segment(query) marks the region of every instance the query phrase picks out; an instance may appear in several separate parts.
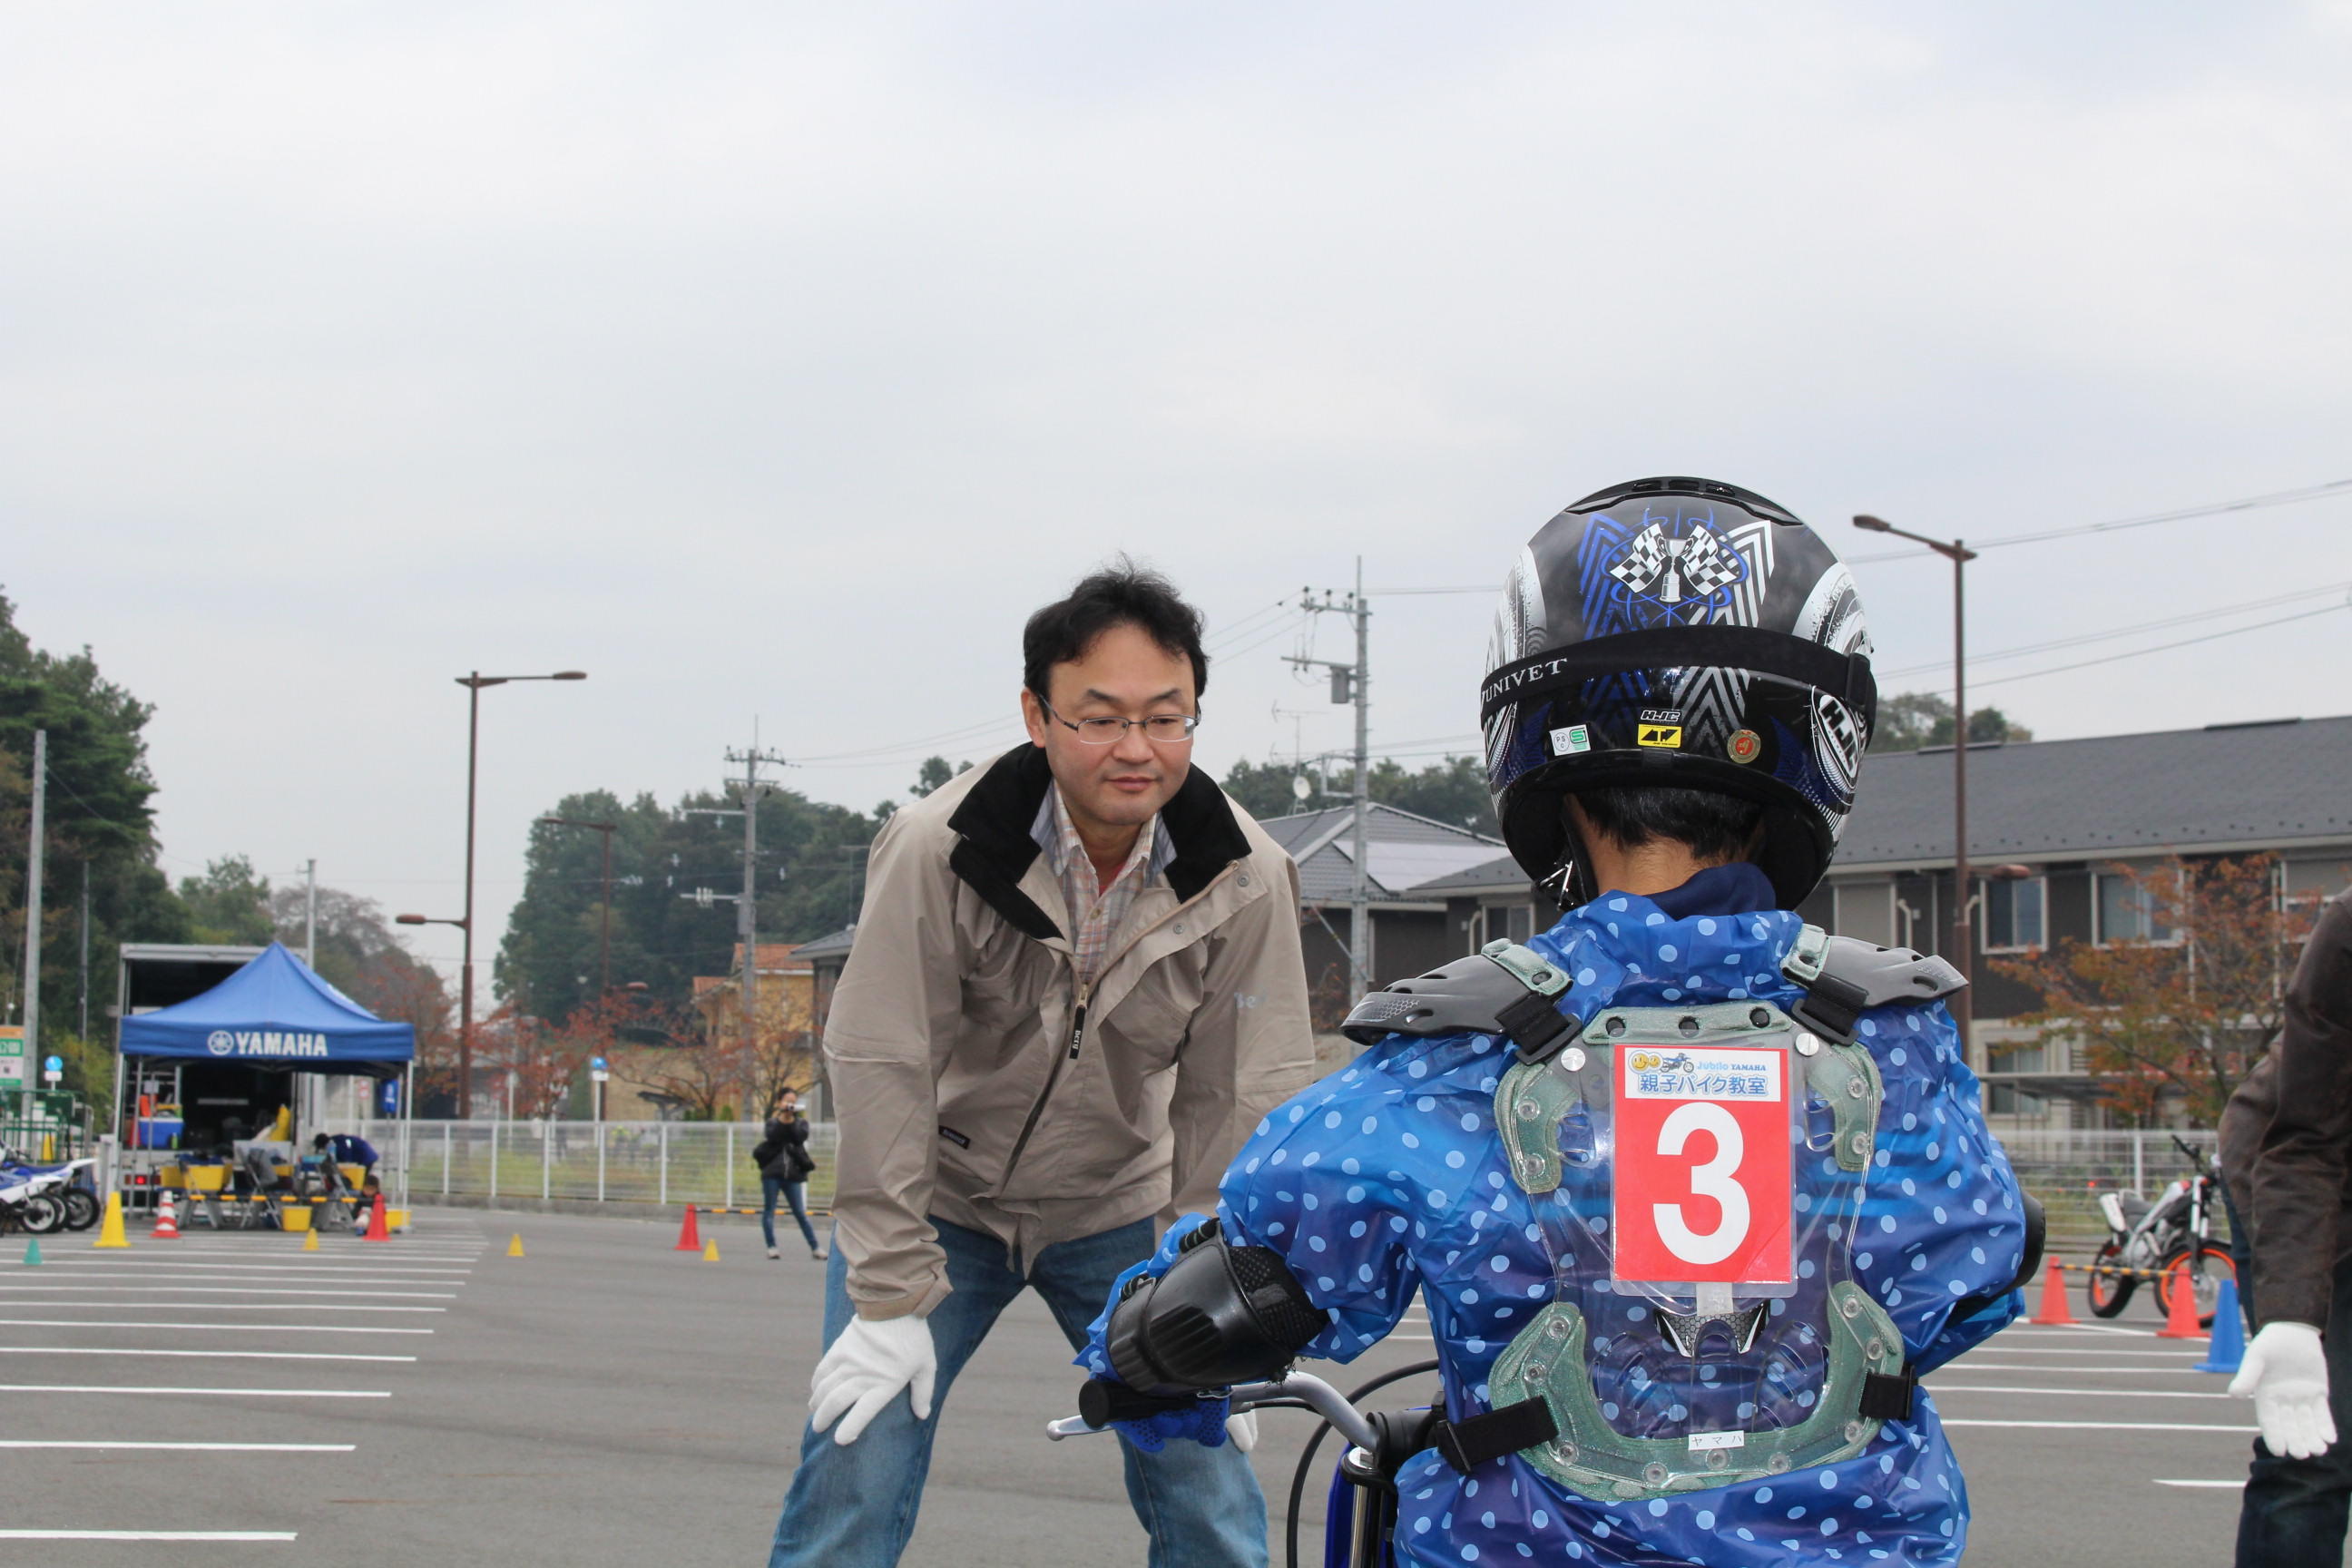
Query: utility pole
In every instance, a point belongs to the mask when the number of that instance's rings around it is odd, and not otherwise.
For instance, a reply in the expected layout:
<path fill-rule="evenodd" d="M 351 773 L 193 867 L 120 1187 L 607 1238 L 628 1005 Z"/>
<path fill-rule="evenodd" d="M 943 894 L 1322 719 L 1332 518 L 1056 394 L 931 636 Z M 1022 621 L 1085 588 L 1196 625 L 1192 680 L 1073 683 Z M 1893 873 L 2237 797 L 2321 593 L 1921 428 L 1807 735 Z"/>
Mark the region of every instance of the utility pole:
<path fill-rule="evenodd" d="M 314 857 L 306 862 L 306 916 L 304 960 L 306 966 L 316 968 L 315 946 L 318 908 L 316 872 L 316 861 Z"/>
<path fill-rule="evenodd" d="M 79 1037 L 86 1041 L 89 1037 L 89 977 L 90 905 L 89 862 L 85 858 L 81 865 L 81 900 L 79 942 Z"/>
<path fill-rule="evenodd" d="M 1355 732 L 1352 824 L 1349 953 L 1352 988 L 1358 995 L 1369 992 L 1372 985 L 1368 871 L 1369 802 L 1369 602 L 1362 586 L 1362 560 L 1357 557 L 1355 590 L 1342 598 L 1326 591 L 1318 601 L 1311 590 L 1302 590 L 1301 609 L 1311 615 L 1339 613 L 1352 620 L 1356 645 L 1353 663 L 1294 656 L 1285 661 L 1302 668 L 1318 667 L 1329 671 L 1333 703 L 1354 703 Z"/>
<path fill-rule="evenodd" d="M 38 1023 L 43 871 L 44 868 L 47 734 L 44 729 L 35 731 L 31 783 L 30 837 L 26 890 L 26 956 L 24 969 L 24 1022 L 28 1083 L 38 1081 L 32 1076 L 38 1065 L 39 1047 Z"/>
<path fill-rule="evenodd" d="M 728 750 L 724 756 L 729 763 L 743 764 L 743 777 L 729 782 L 740 802 L 740 809 L 689 808 L 688 815 L 740 816 L 744 818 L 743 879 L 740 895 L 717 895 L 705 887 L 679 897 L 688 898 L 706 907 L 716 900 L 738 902 L 738 932 L 741 949 L 741 1026 L 747 1057 L 757 1050 L 756 889 L 758 846 L 757 801 L 773 787 L 758 777 L 761 765 L 788 766 L 787 758 L 758 747 L 756 721 L 752 747 L 744 751 Z"/>

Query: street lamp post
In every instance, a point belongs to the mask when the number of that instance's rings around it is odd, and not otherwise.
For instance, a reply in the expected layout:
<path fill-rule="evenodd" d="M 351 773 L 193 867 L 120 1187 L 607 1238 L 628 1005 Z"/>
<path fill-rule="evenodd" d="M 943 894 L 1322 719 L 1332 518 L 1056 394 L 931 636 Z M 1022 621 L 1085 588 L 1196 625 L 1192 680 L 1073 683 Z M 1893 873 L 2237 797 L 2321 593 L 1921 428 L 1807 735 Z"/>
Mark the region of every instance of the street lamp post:
<path fill-rule="evenodd" d="M 541 824 L 575 826 L 598 832 L 602 837 L 602 879 L 600 938 L 600 1000 L 611 988 L 609 970 L 610 904 L 612 890 L 613 837 L 617 827 L 616 824 L 547 816 L 539 820 Z"/>
<path fill-rule="evenodd" d="M 473 939 L 479 693 L 484 688 L 517 681 L 586 679 L 586 672 L 574 670 L 542 676 L 484 676 L 478 670 L 454 679 L 469 689 L 469 727 L 467 775 L 464 918 L 460 923 L 464 940 L 460 989 L 458 1119 L 470 1120 L 472 1076 L 473 1011 Z"/>
<path fill-rule="evenodd" d="M 1979 555 L 1958 541 L 1939 541 L 1899 529 L 1874 516 L 1861 513 L 1852 519 L 1857 529 L 1893 535 L 1922 545 L 1951 561 L 1954 568 L 1954 657 L 1955 710 L 1954 758 L 1955 818 L 1955 887 L 1951 959 L 1965 978 L 1973 978 L 1967 798 L 1968 711 L 1966 704 L 1964 566 Z M 1965 1061 L 1972 1032 L 1972 996 L 1966 986 L 1952 997 L 1951 1007 Z"/>

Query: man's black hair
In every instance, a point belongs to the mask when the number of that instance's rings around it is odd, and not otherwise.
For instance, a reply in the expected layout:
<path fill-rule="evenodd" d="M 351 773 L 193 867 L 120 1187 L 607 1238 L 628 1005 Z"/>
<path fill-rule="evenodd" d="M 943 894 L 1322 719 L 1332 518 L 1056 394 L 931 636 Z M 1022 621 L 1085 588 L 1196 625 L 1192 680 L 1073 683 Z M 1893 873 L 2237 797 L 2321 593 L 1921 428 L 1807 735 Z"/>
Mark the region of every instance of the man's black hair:
<path fill-rule="evenodd" d="M 1622 847 L 1634 848 L 1662 839 L 1682 844 L 1699 860 L 1726 863 L 1748 857 L 1765 810 L 1760 804 L 1717 793 L 1681 787 L 1652 785 L 1622 785 L 1579 791 L 1574 795 L 1594 829 Z"/>
<path fill-rule="evenodd" d="M 1189 658 L 1193 672 L 1196 696 L 1206 689 L 1209 659 L 1202 646 L 1203 624 L 1201 614 L 1182 600 L 1167 578 L 1122 558 L 1082 579 L 1065 599 L 1043 607 L 1030 617 L 1024 631 L 1024 686 L 1043 701 L 1048 699 L 1048 675 L 1053 665 L 1077 660 L 1102 633 L 1118 626 L 1135 626 L 1167 653 Z"/>

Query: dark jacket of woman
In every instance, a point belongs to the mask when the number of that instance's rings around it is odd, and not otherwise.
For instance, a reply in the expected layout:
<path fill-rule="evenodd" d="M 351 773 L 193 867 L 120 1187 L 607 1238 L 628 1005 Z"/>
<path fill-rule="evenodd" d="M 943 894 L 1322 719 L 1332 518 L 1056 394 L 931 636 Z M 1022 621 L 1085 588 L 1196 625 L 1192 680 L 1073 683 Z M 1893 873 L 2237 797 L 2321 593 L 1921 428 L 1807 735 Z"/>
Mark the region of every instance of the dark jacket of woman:
<path fill-rule="evenodd" d="M 765 1125 L 761 1148 L 774 1151 L 758 1165 L 762 1175 L 789 1182 L 804 1182 L 815 1168 L 814 1161 L 807 1152 L 808 1122 L 796 1115 L 789 1121 L 772 1118 Z"/>

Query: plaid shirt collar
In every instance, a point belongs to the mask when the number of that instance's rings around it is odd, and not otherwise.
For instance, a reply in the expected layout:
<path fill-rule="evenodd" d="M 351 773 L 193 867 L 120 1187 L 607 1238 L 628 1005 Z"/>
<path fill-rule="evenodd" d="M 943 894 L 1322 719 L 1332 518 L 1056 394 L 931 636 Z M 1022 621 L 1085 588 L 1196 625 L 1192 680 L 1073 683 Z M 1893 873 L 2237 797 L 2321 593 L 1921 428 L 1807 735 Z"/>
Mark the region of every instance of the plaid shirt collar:
<path fill-rule="evenodd" d="M 1074 928 L 1069 935 L 1080 983 L 1091 984 L 1114 937 L 1139 893 L 1163 872 L 1175 851 L 1157 816 L 1144 824 L 1125 863 L 1108 887 L 1099 885 L 1095 867 L 1067 813 L 1057 784 L 1047 789 L 1030 835 L 1045 853 L 1058 879 Z"/>

